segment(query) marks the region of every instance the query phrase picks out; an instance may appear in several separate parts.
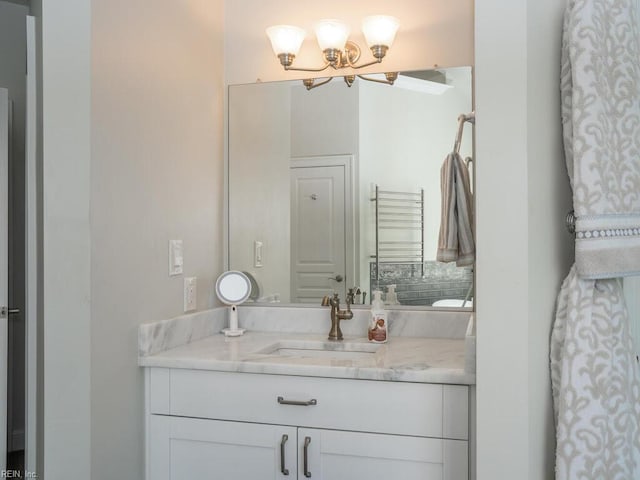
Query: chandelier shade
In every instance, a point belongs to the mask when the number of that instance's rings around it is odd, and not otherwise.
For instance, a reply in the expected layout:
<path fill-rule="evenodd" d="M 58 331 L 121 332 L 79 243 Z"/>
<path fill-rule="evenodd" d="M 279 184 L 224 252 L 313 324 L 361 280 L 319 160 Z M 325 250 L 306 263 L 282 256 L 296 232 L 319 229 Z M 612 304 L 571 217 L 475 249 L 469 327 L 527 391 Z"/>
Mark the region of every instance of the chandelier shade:
<path fill-rule="evenodd" d="M 273 51 L 277 55 L 286 54 L 293 55 L 297 55 L 304 40 L 307 33 L 301 28 L 289 25 L 275 25 L 266 29 L 266 33 L 270 40 Z"/>

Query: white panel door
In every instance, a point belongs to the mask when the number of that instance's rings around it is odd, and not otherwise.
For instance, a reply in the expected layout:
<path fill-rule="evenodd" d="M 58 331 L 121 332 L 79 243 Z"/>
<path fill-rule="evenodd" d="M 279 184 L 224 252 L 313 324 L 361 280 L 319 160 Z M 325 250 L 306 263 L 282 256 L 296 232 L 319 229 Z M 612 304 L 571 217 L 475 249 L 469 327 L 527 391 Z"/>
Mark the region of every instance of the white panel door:
<path fill-rule="evenodd" d="M 346 255 L 345 202 L 346 196 L 345 167 L 341 165 L 328 166 L 296 167 L 290 169 L 291 181 L 291 302 L 315 303 L 319 304 L 323 296 L 335 291 L 345 298 Z"/>
<path fill-rule="evenodd" d="M 9 143 L 9 101 L 7 89 L 0 88 L 0 307 L 2 311 L 0 315 L 0 472 L 6 469 L 7 438 L 7 379 L 8 327 L 8 316 L 6 312 L 8 308 L 8 165 Z"/>
<path fill-rule="evenodd" d="M 155 415 L 150 415 L 150 426 L 148 480 L 218 479 L 223 480 L 235 480 L 254 479 L 267 480 L 296 478 L 297 465 L 296 452 L 297 439 L 295 427 L 280 426 Z"/>
<path fill-rule="evenodd" d="M 298 432 L 299 478 L 312 478 L 318 480 L 351 480 L 356 479 L 379 480 L 399 479 L 406 480 L 468 480 L 467 442 L 428 438 L 299 428 Z M 371 421 L 375 422 L 376 415 L 384 415 L 384 412 L 371 412 Z"/>

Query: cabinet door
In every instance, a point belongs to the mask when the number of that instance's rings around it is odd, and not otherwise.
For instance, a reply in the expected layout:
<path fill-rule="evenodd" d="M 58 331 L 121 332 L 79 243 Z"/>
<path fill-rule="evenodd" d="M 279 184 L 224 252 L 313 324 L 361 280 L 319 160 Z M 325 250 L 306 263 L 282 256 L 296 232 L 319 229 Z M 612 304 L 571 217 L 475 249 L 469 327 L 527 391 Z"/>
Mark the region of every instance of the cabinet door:
<path fill-rule="evenodd" d="M 297 470 L 296 447 L 296 428 L 289 427 L 153 415 L 150 415 L 149 443 L 148 480 L 218 479 L 223 480 L 267 479 L 295 479 Z"/>
<path fill-rule="evenodd" d="M 362 433 L 302 428 L 298 430 L 299 479 L 312 478 L 318 480 L 351 480 L 355 479 L 386 480 L 394 478 L 406 480 L 468 480 L 467 442 L 461 441 L 391 435 Z"/>

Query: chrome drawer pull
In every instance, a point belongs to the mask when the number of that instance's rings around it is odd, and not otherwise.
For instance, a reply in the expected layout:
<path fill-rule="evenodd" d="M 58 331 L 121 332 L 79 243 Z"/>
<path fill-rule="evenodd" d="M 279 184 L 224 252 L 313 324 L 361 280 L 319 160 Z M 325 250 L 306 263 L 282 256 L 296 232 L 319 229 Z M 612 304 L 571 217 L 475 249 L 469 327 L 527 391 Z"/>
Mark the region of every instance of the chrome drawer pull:
<path fill-rule="evenodd" d="M 284 476 L 288 476 L 289 474 L 289 470 L 285 468 L 285 445 L 288 440 L 288 436 L 287 434 L 283 434 L 280 446 L 280 456 L 281 468 L 281 472 Z"/>
<path fill-rule="evenodd" d="M 305 437 L 304 446 L 303 463 L 304 473 L 305 477 L 310 478 L 312 475 L 308 467 L 308 447 L 311 441 L 311 437 Z"/>
<path fill-rule="evenodd" d="M 317 401 L 316 399 L 312 399 L 307 401 L 300 401 L 286 400 L 282 397 L 280 395 L 277 399 L 278 403 L 284 405 L 310 406 L 317 405 Z"/>

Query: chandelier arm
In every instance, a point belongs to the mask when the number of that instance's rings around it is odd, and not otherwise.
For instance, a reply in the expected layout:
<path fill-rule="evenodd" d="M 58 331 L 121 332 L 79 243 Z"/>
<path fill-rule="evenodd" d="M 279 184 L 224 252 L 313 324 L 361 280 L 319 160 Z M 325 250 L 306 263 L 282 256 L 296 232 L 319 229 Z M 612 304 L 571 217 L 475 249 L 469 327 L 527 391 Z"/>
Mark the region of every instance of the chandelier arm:
<path fill-rule="evenodd" d="M 373 65 L 377 64 L 382 62 L 382 58 L 378 59 L 376 59 L 367 63 L 359 65 L 352 64 L 347 57 L 347 62 L 349 67 L 355 69 L 359 69 Z"/>
<path fill-rule="evenodd" d="M 319 83 L 307 83 L 307 82 L 303 80 L 303 83 L 308 91 L 310 90 L 326 84 L 330 82 L 335 77 L 327 77 L 329 78 Z M 313 82 L 313 79 L 310 80 Z"/>
<path fill-rule="evenodd" d="M 284 66 L 285 71 L 301 71 L 314 72 L 318 72 L 326 70 L 331 64 L 327 61 L 324 66 L 319 68 L 304 68 L 300 67 Z"/>
<path fill-rule="evenodd" d="M 362 79 L 367 81 L 385 84 L 389 85 L 393 85 L 394 81 L 377 79 L 375 78 L 370 78 L 363 75 L 358 74 L 357 76 Z"/>

